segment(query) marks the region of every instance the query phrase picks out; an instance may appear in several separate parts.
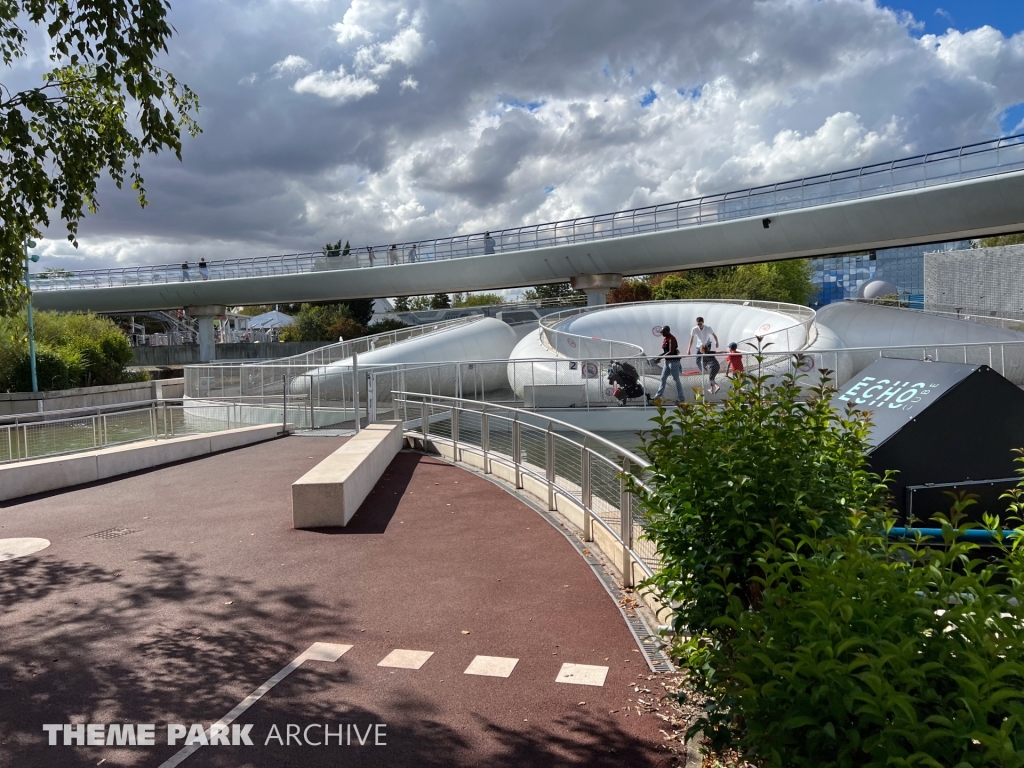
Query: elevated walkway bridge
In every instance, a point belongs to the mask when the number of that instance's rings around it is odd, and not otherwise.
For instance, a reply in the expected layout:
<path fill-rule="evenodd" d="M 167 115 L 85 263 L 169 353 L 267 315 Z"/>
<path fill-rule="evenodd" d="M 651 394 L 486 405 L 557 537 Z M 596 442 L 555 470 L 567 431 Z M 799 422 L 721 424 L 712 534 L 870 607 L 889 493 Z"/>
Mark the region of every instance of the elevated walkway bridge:
<path fill-rule="evenodd" d="M 599 304 L 604 293 L 625 275 L 796 258 L 993 235 L 1024 230 L 1024 134 L 868 166 L 661 205 L 497 231 L 350 249 L 346 254 L 318 252 L 214 261 L 199 270 L 197 247 L 187 274 L 179 263 L 81 271 L 69 276 L 34 280 L 35 304 L 43 310 L 119 312 L 192 308 L 192 316 L 204 317 L 202 309 L 226 306 L 502 289 L 570 280 Z"/>

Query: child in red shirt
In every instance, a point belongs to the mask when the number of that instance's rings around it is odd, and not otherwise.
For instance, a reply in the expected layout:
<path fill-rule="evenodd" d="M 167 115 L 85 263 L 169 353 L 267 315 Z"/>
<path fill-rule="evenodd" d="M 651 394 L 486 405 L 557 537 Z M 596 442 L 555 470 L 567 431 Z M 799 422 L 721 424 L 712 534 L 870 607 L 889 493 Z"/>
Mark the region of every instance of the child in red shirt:
<path fill-rule="evenodd" d="M 742 354 L 737 351 L 737 343 L 733 342 L 728 345 L 729 351 L 727 355 L 727 362 L 728 364 L 726 376 L 731 379 L 735 377 L 734 374 L 745 371 L 742 358 Z"/>

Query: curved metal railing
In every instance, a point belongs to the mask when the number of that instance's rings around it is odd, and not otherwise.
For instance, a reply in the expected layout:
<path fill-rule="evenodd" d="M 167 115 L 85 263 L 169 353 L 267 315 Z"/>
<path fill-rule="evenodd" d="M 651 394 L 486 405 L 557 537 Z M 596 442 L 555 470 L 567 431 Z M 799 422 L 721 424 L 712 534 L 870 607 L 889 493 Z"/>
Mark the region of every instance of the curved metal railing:
<path fill-rule="evenodd" d="M 653 543 L 640 537 L 642 528 L 633 516 L 634 500 L 625 478 L 632 474 L 645 489 L 642 476 L 649 464 L 639 456 L 606 439 L 562 421 L 520 409 L 458 398 L 395 390 L 391 395 L 406 432 L 445 449 L 441 452 L 457 462 L 474 463 L 485 472 L 505 479 L 515 490 L 546 502 L 549 511 L 559 511 L 578 526 L 584 541 L 593 541 L 616 561 L 626 587 L 633 587 L 639 570 L 642 578 L 651 576 L 658 561 Z M 471 455 L 477 462 L 466 461 Z"/>
<path fill-rule="evenodd" d="M 645 353 L 642 347 L 631 343 L 575 334 L 558 328 L 564 321 L 590 312 L 614 309 L 625 307 L 657 304 L 661 307 L 677 304 L 697 304 L 718 303 L 753 307 L 786 315 L 798 321 L 792 325 L 771 331 L 770 335 L 778 339 L 785 333 L 785 349 L 792 349 L 791 331 L 802 326 L 805 330 L 804 338 L 809 342 L 812 338 L 812 334 L 816 312 L 808 307 L 780 302 L 736 299 L 678 299 L 668 301 L 646 302 L 629 302 L 594 306 L 578 307 L 547 315 L 538 321 L 542 331 L 542 336 L 547 347 L 557 354 L 579 359 L 600 357 L 615 358 L 643 357 Z M 736 340 L 741 343 L 754 341 L 750 338 Z"/>
<path fill-rule="evenodd" d="M 69 276 L 35 275 L 32 289 L 46 291 L 281 275 L 327 270 L 383 267 L 519 251 L 631 236 L 785 212 L 1024 170 L 1024 134 L 1022 134 L 866 166 L 698 198 L 597 215 L 486 232 L 327 252 L 323 251 L 211 261 L 203 267 L 193 262 L 186 271 L 180 264 L 170 264 L 78 271 Z"/>

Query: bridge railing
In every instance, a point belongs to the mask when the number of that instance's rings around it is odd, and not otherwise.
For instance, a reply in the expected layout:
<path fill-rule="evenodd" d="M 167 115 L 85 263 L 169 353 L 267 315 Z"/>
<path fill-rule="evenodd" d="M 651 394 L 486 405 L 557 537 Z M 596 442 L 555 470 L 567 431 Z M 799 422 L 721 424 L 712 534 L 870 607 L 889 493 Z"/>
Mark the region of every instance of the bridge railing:
<path fill-rule="evenodd" d="M 114 287 L 148 284 L 280 275 L 330 270 L 384 267 L 527 250 L 652 233 L 752 217 L 766 217 L 776 213 L 848 201 L 1024 170 L 1024 134 L 871 165 L 692 199 L 603 214 L 486 232 L 384 245 L 356 247 L 341 251 L 324 251 L 210 261 L 203 269 L 193 261 L 185 271 L 180 263 L 80 271 L 68 276 L 38 275 L 32 280 L 35 291 Z"/>

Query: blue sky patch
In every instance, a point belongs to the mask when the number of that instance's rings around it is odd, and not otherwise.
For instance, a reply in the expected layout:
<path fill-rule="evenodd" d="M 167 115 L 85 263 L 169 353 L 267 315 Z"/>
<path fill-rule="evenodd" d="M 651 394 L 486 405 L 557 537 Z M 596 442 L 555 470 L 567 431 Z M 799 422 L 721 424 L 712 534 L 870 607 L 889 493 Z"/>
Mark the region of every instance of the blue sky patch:
<path fill-rule="evenodd" d="M 882 4 L 896 11 L 908 11 L 913 14 L 915 20 L 923 25 L 923 29 L 916 30 L 914 34 L 943 34 L 950 28 L 964 31 L 988 25 L 1000 30 L 1007 37 L 1024 30 L 1024 3 L 1019 0 L 937 0 L 891 0 Z"/>
<path fill-rule="evenodd" d="M 1002 129 L 1005 134 L 1012 134 L 1024 132 L 1024 126 L 1018 128 L 1024 121 L 1024 102 L 1008 109 L 999 116 L 1000 124 Z"/>
<path fill-rule="evenodd" d="M 499 102 L 506 106 L 513 108 L 524 109 L 530 112 L 534 112 L 546 103 L 546 100 L 523 102 L 516 98 L 503 98 L 499 97 Z"/>
<path fill-rule="evenodd" d="M 641 106 L 646 108 L 659 98 L 653 88 L 650 88 L 643 96 L 640 100 Z"/>

